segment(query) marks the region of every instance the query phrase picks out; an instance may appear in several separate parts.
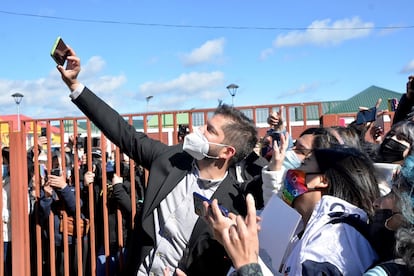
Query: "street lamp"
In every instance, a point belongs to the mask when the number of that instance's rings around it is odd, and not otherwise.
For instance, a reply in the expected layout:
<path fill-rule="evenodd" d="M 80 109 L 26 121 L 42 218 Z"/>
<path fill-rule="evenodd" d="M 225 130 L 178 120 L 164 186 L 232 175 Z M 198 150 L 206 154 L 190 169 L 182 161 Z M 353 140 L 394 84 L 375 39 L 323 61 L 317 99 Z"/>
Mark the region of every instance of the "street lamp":
<path fill-rule="evenodd" d="M 15 93 L 13 94 L 12 95 L 13 99 L 14 97 L 15 102 L 17 105 L 17 115 L 18 127 L 18 131 L 20 131 L 20 113 L 19 106 L 24 96 L 23 94 L 19 93 Z"/>
<path fill-rule="evenodd" d="M 232 106 L 234 106 L 234 98 L 236 94 L 237 90 L 239 87 L 239 86 L 235 84 L 231 84 L 226 87 L 227 88 L 229 92 L 232 97 Z"/>
<path fill-rule="evenodd" d="M 148 110 L 146 110 L 148 113 L 149 101 L 154 97 L 152 95 L 148 96 L 146 98 L 147 105 L 146 109 Z"/>

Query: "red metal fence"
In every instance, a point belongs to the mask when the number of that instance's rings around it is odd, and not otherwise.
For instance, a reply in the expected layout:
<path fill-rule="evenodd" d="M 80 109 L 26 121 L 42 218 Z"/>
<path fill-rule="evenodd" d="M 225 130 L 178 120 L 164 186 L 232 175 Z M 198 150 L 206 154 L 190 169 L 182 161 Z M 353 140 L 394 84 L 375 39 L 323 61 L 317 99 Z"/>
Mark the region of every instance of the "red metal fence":
<path fill-rule="evenodd" d="M 11 209 L 12 251 L 11 249 L 13 275 L 61 275 L 54 269 L 58 257 L 55 253 L 55 235 L 54 214 L 50 212 L 46 225 L 42 220 L 39 209 L 39 204 L 43 182 L 39 165 L 45 161 L 47 171 L 52 172 L 52 161 L 54 152 L 59 152 L 61 161 L 60 166 L 62 172 L 67 172 L 67 162 L 65 150 L 73 153 L 75 157 L 72 165 L 74 169 L 71 177 L 76 196 L 75 233 L 81 234 L 82 204 L 81 197 L 82 189 L 86 189 L 89 197 L 82 202 L 88 206 L 89 232 L 86 237 L 76 239 L 76 251 L 77 275 L 96 275 L 97 257 L 95 232 L 103 226 L 104 240 L 104 257 L 109 259 L 110 251 L 108 223 L 106 200 L 108 195 L 106 168 L 107 162 L 106 158 L 102 158 L 102 172 L 101 193 L 103 201 L 102 210 L 97 210 L 93 197 L 93 184 L 83 188 L 79 169 L 82 159 L 76 146 L 76 137 L 83 137 L 85 142 L 87 161 L 85 165 L 89 172 L 93 170 L 92 146 L 99 147 L 102 153 L 115 153 L 115 172 L 120 173 L 120 161 L 122 153 L 95 128 L 86 117 L 78 118 L 59 118 L 37 119 L 22 121 L 21 131 L 13 132 L 11 122 L 1 122 L 0 141 L 3 146 L 8 146 L 10 153 L 10 188 Z M 182 114 L 186 114 L 189 129 L 204 124 L 215 109 L 195 110 L 122 115 L 129 123 L 150 136 L 167 144 L 177 144 L 178 127 L 182 122 Z M 322 113 L 321 103 L 306 103 L 308 104 L 284 105 L 283 114 L 286 127 L 294 139 L 308 126 L 319 126 Z M 256 123 L 261 137 L 269 127 L 266 121 L 269 112 L 280 110 L 281 105 L 243 107 L 239 108 Z M 62 244 L 64 275 L 70 275 L 70 254 L 68 213 L 62 212 L 63 229 L 62 233 L 63 239 Z M 122 263 L 122 247 L 124 246 L 122 236 L 122 227 L 118 227 L 118 245 Z M 131 206 L 136 206 L 136 186 L 131 185 Z M 97 225 L 95 215 L 98 211 L 103 213 L 103 225 Z M 3 237 L 0 241 L 0 259 L 4 259 L 3 243 Z M 45 130 L 46 144 L 40 146 L 42 130 Z M 117 215 L 118 225 L 122 225 L 122 216 L 119 209 Z M 136 174 L 130 169 L 131 183 L 135 182 Z M 74 137 L 74 144 L 67 148 L 70 137 Z M 3 275 L 4 264 L 0 261 L 0 275 Z M 136 211 L 132 207 L 131 226 Z M 129 167 L 139 166 L 130 160 Z M 169 115 L 173 120 L 166 122 Z M 0 152 L 0 161 L 3 161 L 3 156 Z M 5 223 L 0 223 L 1 231 Z M 1 174 L 0 181 L 6 177 Z M 85 252 L 85 243 L 89 249 Z M 308 112 L 314 112 L 310 117 Z M 110 271 L 107 265 L 106 272 Z M 2 188 L 0 194 L 4 193 Z"/>

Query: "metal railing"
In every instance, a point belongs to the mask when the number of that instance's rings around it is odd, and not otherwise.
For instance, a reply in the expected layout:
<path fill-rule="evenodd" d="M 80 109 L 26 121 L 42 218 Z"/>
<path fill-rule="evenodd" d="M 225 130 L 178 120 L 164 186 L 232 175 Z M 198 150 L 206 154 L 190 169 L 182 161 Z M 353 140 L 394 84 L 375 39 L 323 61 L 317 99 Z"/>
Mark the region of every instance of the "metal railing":
<path fill-rule="evenodd" d="M 75 117 L 71 118 L 47 118 L 26 120 L 22 121 L 21 131 L 13 131 L 13 122 L 1 122 L 0 139 L 1 145 L 9 147 L 10 155 L 10 189 L 12 246 L 11 254 L 13 275 L 45 275 L 47 270 L 50 275 L 60 275 L 56 272 L 55 237 L 54 212 L 50 213 L 44 224 L 39 207 L 42 191 L 42 177 L 38 168 L 47 156 L 45 165 L 48 172 L 52 172 L 52 161 L 54 152 L 58 152 L 61 161 L 60 166 L 62 172 L 66 172 L 69 166 L 73 166 L 72 181 L 76 196 L 75 233 L 81 234 L 81 220 L 84 212 L 88 213 L 90 228 L 86 238 L 76 238 L 76 251 L 77 275 L 96 275 L 97 241 L 95 236 L 97 229 L 103 227 L 104 239 L 103 245 L 105 258 L 109 258 L 110 250 L 108 223 L 108 210 L 106 203 L 108 192 L 106 169 L 106 158 L 102 158 L 102 177 L 100 186 L 103 200 L 102 210 L 96 210 L 101 206 L 95 206 L 93 185 L 84 187 L 80 170 L 82 160 L 76 145 L 76 137 L 83 138 L 87 162 L 85 165 L 88 171 L 93 171 L 92 147 L 98 147 L 102 153 L 113 152 L 115 156 L 115 172 L 120 173 L 120 161 L 122 153 L 85 117 Z M 178 125 L 185 124 L 191 129 L 204 124 L 213 113 L 214 109 L 193 110 L 121 115 L 139 131 L 145 132 L 150 137 L 168 144 L 178 144 Z M 283 105 L 284 117 L 286 128 L 294 138 L 308 126 L 319 126 L 319 119 L 322 114 L 322 107 L 320 103 Z M 269 127 L 266 121 L 269 112 L 281 110 L 282 105 L 264 105 L 260 106 L 239 107 L 242 111 L 256 123 L 261 137 Z M 68 214 L 63 212 L 62 217 L 63 257 L 64 275 L 70 275 L 70 249 L 68 227 Z M 136 186 L 131 184 L 131 206 L 134 206 L 129 223 L 133 226 L 136 209 Z M 123 232 L 122 227 L 118 227 L 118 245 L 122 264 Z M 74 154 L 73 164 L 69 165 L 66 159 L 65 147 Z M 96 211 L 103 213 L 103 225 L 96 225 Z M 0 241 L 0 259 L 4 259 L 3 237 Z M 47 141 L 45 145 L 39 145 L 43 129 Z M 122 214 L 118 208 L 117 213 L 118 225 L 122 225 Z M 135 183 L 136 174 L 130 169 L 130 182 Z M 81 200 L 83 188 L 87 192 L 88 198 Z M 0 261 L 0 275 L 3 275 L 4 264 Z M 129 167 L 133 168 L 139 165 L 130 160 Z M 68 148 L 68 142 L 72 136 L 75 142 Z M 85 211 L 81 202 L 89 208 Z M 89 249 L 85 253 L 85 242 Z M 1 231 L 5 223 L 0 223 Z M 309 118 L 309 112 L 315 113 Z M 101 141 L 97 145 L 94 139 Z M 0 152 L 0 161 L 4 160 Z M 5 179 L 1 173 L 0 180 Z M 4 191 L 0 188 L 0 195 Z M 1 180 L 0 186 L 4 187 Z"/>

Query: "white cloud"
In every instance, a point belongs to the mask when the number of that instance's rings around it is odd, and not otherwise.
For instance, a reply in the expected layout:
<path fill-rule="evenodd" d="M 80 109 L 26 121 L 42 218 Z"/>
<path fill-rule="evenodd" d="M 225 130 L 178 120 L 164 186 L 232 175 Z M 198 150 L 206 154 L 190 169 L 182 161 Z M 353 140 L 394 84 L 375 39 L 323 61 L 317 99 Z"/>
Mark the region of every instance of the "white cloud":
<path fill-rule="evenodd" d="M 331 19 L 319 20 L 312 22 L 305 31 L 293 31 L 286 34 L 279 35 L 273 42 L 273 46 L 277 48 L 286 47 L 291 47 L 303 45 L 329 46 L 333 45 L 337 45 L 345 41 L 368 36 L 373 31 L 374 24 L 370 22 L 364 22 L 358 17 L 354 17 L 349 19 L 347 18 L 331 22 Z"/>
<path fill-rule="evenodd" d="M 76 106 L 70 101 L 69 94 L 69 90 L 62 80 L 59 72 L 54 68 L 47 77 L 34 80 L 0 80 L 0 91 L 10 91 L 10 96 L 10 97 L 0 97 L 0 108 L 3 114 L 17 114 L 16 105 L 11 96 L 14 92 L 19 92 L 23 94 L 24 98 L 20 105 L 20 113 L 30 117 L 41 118 L 55 118 L 67 116 L 81 116 L 82 114 Z M 101 94 L 110 92 L 110 96 L 106 96 L 109 102 L 114 98 L 122 98 L 122 94 L 111 92 L 120 88 L 126 81 L 125 75 L 97 77 L 106 64 L 100 57 L 92 57 L 82 66 L 82 70 L 79 76 L 80 81 L 88 85 L 92 90 Z"/>
<path fill-rule="evenodd" d="M 401 73 L 413 73 L 414 71 L 414 60 L 412 60 L 406 65 L 405 65 L 401 71 Z"/>
<path fill-rule="evenodd" d="M 93 56 L 88 60 L 86 64 L 82 64 L 82 70 L 80 75 L 78 75 L 84 79 L 90 80 L 89 79 L 93 81 L 94 79 L 96 82 L 96 74 L 100 72 L 105 68 L 106 64 L 106 63 L 101 57 L 97 56 Z"/>
<path fill-rule="evenodd" d="M 274 54 L 274 49 L 272 48 L 268 48 L 264 50 L 260 53 L 259 59 L 262 61 L 265 60 L 269 57 Z"/>
<path fill-rule="evenodd" d="M 206 73 L 202 73 L 196 72 L 186 73 L 182 74 L 175 79 L 164 82 L 147 82 L 139 86 L 140 93 L 143 95 L 155 95 L 163 93 L 173 93 L 186 94 L 199 93 L 202 91 L 211 87 L 217 86 L 217 84 L 223 82 L 223 73 L 216 71 L 217 72 Z"/>
<path fill-rule="evenodd" d="M 176 78 L 171 80 L 160 82 L 146 82 L 139 86 L 139 92 L 142 97 L 145 97 L 150 95 L 155 97 L 152 101 L 155 105 L 155 102 L 162 103 L 164 109 L 176 109 L 179 107 L 186 106 L 187 103 L 191 101 L 198 101 L 209 100 L 214 101 L 215 105 L 217 99 L 224 96 L 227 92 L 223 86 L 224 80 L 224 74 L 218 71 L 205 73 L 195 72 L 182 74 Z"/>
<path fill-rule="evenodd" d="M 120 75 L 118 76 L 103 76 L 98 78 L 98 80 L 95 79 L 94 83 L 89 84 L 88 87 L 93 91 L 98 91 L 101 93 L 105 93 L 114 91 L 120 88 L 126 81 L 126 77 L 124 75 Z"/>
<path fill-rule="evenodd" d="M 185 65 L 191 66 L 204 63 L 209 63 L 214 62 L 220 59 L 223 54 L 225 39 L 223 38 L 217 38 L 219 39 L 210 40 L 206 42 L 198 48 L 195 49 L 190 53 L 182 55 L 182 59 Z"/>

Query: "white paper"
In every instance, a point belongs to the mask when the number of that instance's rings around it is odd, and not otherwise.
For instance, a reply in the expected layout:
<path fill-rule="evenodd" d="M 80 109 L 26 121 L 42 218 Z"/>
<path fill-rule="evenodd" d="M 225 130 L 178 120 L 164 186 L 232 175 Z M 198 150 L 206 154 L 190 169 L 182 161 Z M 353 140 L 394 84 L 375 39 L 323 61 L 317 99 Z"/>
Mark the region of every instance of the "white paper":
<path fill-rule="evenodd" d="M 400 168 L 400 165 L 398 164 L 386 163 L 374 163 L 374 167 L 375 167 L 377 173 L 380 180 L 383 180 L 387 183 L 385 183 L 390 189 L 392 186 L 392 181 L 394 176 Z"/>
<path fill-rule="evenodd" d="M 291 239 L 292 239 L 301 220 L 301 215 L 294 209 L 288 205 L 276 194 L 274 194 L 264 208 L 260 215 L 261 219 L 261 229 L 259 233 L 259 244 L 260 250 L 259 254 L 262 260 L 276 276 L 277 275 L 287 248 L 290 244 Z"/>

